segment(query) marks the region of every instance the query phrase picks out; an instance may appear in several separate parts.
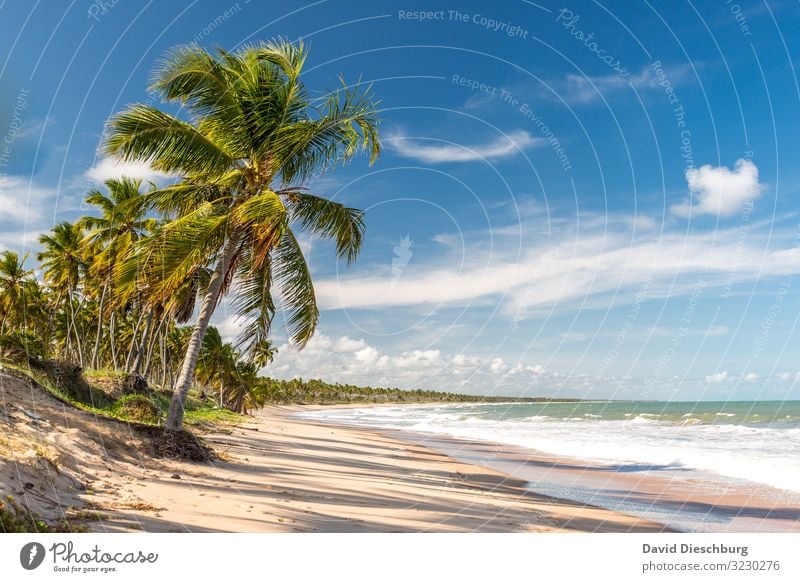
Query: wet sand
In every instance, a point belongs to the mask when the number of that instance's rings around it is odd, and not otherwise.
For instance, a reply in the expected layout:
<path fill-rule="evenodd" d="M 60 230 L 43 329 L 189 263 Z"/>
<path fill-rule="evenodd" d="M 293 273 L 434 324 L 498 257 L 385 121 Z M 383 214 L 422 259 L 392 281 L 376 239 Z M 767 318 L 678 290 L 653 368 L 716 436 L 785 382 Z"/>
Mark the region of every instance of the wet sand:
<path fill-rule="evenodd" d="M 698 473 L 673 467 L 635 464 L 602 465 L 571 458 L 562 458 L 507 445 L 498 445 L 398 431 L 388 433 L 426 446 L 462 461 L 489 467 L 527 482 L 530 490 L 539 494 L 574 500 L 651 519 L 678 531 L 743 533 L 774 532 L 800 532 L 800 495 L 760 484 L 725 480 L 708 472 L 698 479 Z"/>

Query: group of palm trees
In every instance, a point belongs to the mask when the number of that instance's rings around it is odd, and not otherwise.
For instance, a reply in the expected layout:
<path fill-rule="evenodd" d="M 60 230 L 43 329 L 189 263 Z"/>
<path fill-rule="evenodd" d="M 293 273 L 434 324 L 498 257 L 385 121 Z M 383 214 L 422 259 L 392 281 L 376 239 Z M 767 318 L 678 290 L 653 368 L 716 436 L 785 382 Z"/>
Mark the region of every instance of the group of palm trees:
<path fill-rule="evenodd" d="M 338 256 L 351 263 L 358 255 L 364 235 L 363 212 L 309 193 L 303 186 L 311 178 L 365 150 L 372 163 L 380 153 L 376 105 L 369 88 L 347 87 L 313 98 L 300 78 L 307 53 L 303 44 L 281 40 L 212 53 L 194 44 L 169 51 L 155 72 L 152 88 L 180 110 L 174 115 L 148 105 L 136 104 L 111 118 L 103 146 L 106 154 L 123 162 L 147 162 L 155 170 L 176 178 L 161 188 L 129 179 L 107 181 L 106 192 L 91 191 L 85 199 L 99 214 L 59 224 L 40 239 L 41 280 L 26 265 L 26 260 L 9 250 L 0 255 L 0 349 L 19 350 L 95 368 L 107 367 L 143 375 L 174 388 L 165 428 L 181 431 L 186 397 L 195 380 L 227 382 L 255 376 L 274 354 L 269 335 L 278 306 L 283 310 L 288 338 L 301 349 L 314 333 L 319 316 L 310 272 L 294 229 L 335 241 Z M 215 329 L 209 334 L 211 318 L 224 297 L 244 325 L 235 345 L 225 344 Z"/>

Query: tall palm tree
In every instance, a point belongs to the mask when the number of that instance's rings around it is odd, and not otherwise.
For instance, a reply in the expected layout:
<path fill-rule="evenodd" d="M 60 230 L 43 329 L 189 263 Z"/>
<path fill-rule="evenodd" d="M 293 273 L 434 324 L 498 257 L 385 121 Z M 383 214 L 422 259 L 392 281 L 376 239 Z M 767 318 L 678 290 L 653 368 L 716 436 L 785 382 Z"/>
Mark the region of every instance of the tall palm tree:
<path fill-rule="evenodd" d="M 155 229 L 157 223 L 156 219 L 146 215 L 148 209 L 142 202 L 142 181 L 124 177 L 118 180 L 113 179 L 105 182 L 108 194 L 95 190 L 90 191 L 84 200 L 99 209 L 101 216 L 85 216 L 78 220 L 78 226 L 89 230 L 84 241 L 88 244 L 98 245 L 100 251 L 93 255 L 88 273 L 99 283 L 98 321 L 92 358 L 92 365 L 98 368 L 102 337 L 109 294 L 113 292 L 112 274 L 115 265 L 126 258 L 134 250 L 134 246 L 142 236 Z M 111 339 L 113 343 L 114 320 L 116 314 L 112 313 Z"/>
<path fill-rule="evenodd" d="M 33 275 L 33 271 L 26 269 L 25 264 L 28 255 L 21 257 L 16 252 L 8 250 L 0 253 L 0 336 L 9 331 L 26 331 L 32 322 L 27 321 L 35 312 L 28 307 L 35 307 L 39 293 L 38 284 Z"/>
<path fill-rule="evenodd" d="M 77 293 L 87 267 L 82 226 L 67 222 L 62 222 L 53 227 L 50 234 L 41 234 L 39 241 L 44 250 L 36 255 L 42 264 L 45 281 L 57 295 L 57 304 L 64 300 L 64 315 L 66 319 L 66 338 L 65 353 L 69 356 L 71 341 L 74 335 L 78 361 L 82 367 L 84 363 L 82 344 L 82 335 L 78 329 L 75 302 Z"/>
<path fill-rule="evenodd" d="M 225 389 L 230 383 L 235 370 L 237 356 L 231 344 L 224 342 L 217 328 L 210 325 L 204 338 L 196 372 L 196 376 L 199 381 L 208 386 L 216 386 L 219 390 L 219 406 L 225 406 Z"/>
<path fill-rule="evenodd" d="M 147 195 L 153 207 L 175 218 L 141 245 L 140 252 L 119 271 L 121 285 L 147 284 L 151 302 L 168 298 L 200 269 L 212 269 L 174 391 L 166 423 L 167 430 L 181 430 L 184 406 L 208 325 L 221 297 L 233 290 L 233 307 L 248 321 L 239 344 L 249 355 L 267 340 L 275 308 L 272 293 L 273 283 L 279 287 L 291 338 L 301 348 L 313 335 L 319 316 L 309 269 L 291 226 L 335 240 L 339 256 L 350 262 L 357 257 L 363 238 L 363 213 L 309 193 L 301 187 L 308 178 L 366 150 L 372 163 L 380 153 L 375 103 L 369 90 L 346 87 L 312 100 L 300 77 L 307 54 L 303 45 L 280 41 L 250 45 L 232 53 L 219 49 L 215 55 L 195 45 L 172 50 L 157 70 L 152 88 L 166 99 L 186 107 L 188 122 L 143 103 L 134 105 L 111 120 L 105 146 L 108 153 L 126 161 L 147 161 L 157 170 L 182 176 L 181 183 Z"/>

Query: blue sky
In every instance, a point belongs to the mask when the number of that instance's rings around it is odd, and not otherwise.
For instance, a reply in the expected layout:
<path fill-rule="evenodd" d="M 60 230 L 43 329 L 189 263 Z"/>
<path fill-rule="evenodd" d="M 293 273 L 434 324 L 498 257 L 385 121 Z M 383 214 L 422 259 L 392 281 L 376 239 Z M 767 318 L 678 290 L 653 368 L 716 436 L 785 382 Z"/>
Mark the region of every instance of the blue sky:
<path fill-rule="evenodd" d="M 337 87 L 337 76 L 371 83 L 380 102 L 385 153 L 372 168 L 362 159 L 311 180 L 310 190 L 367 210 L 366 248 L 355 267 L 338 264 L 328 245 L 304 238 L 323 310 L 318 334 L 303 353 L 286 346 L 280 321 L 275 330 L 281 352 L 268 373 L 362 383 L 510 394 L 663 399 L 800 398 L 799 336 L 800 208 L 798 197 L 799 92 L 797 74 L 800 14 L 796 2 L 524 2 L 315 2 L 115 2 L 31 3 L 11 0 L 0 3 L 0 174 L 0 248 L 34 249 L 39 232 L 85 211 L 81 201 L 85 190 L 121 172 L 161 179 L 144 167 L 120 167 L 97 154 L 105 120 L 131 102 L 158 100 L 146 91 L 152 65 L 167 48 L 192 41 L 226 48 L 279 35 L 309 43 L 306 84 L 320 94 Z M 231 337 L 240 325 L 222 306 L 215 322 Z"/>

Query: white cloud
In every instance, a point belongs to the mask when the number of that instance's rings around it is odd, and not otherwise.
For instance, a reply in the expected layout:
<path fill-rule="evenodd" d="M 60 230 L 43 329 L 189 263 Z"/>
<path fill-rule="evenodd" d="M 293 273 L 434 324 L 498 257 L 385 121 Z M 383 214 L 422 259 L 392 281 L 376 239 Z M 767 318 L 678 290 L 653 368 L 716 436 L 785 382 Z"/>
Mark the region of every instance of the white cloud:
<path fill-rule="evenodd" d="M 371 346 L 367 346 L 360 350 L 356 351 L 353 355 L 358 362 L 365 364 L 370 364 L 376 362 L 380 356 L 380 352 L 375 348 Z"/>
<path fill-rule="evenodd" d="M 394 365 L 399 368 L 405 368 L 428 367 L 439 365 L 441 362 L 441 354 L 439 350 L 414 350 L 409 352 L 404 352 L 394 360 Z"/>
<path fill-rule="evenodd" d="M 490 371 L 494 373 L 503 373 L 508 368 L 505 364 L 503 359 L 499 357 L 492 359 L 490 366 Z"/>
<path fill-rule="evenodd" d="M 111 179 L 118 179 L 124 176 L 131 178 L 154 182 L 159 180 L 175 178 L 174 176 L 155 170 L 146 162 L 126 162 L 117 160 L 110 158 L 103 158 L 86 172 L 86 177 L 94 182 L 101 183 Z"/>
<path fill-rule="evenodd" d="M 228 313 L 229 301 L 224 299 L 220 309 L 218 309 L 212 322 L 212 325 L 217 328 L 223 341 L 234 343 L 238 340 L 239 336 L 251 320 L 240 317 L 234 313 Z M 192 318 L 191 322 L 195 321 Z"/>
<path fill-rule="evenodd" d="M 440 306 L 466 306 L 478 300 L 500 304 L 500 312 L 521 319 L 553 309 L 557 311 L 599 308 L 632 303 L 639 287 L 647 280 L 645 300 L 677 297 L 693 292 L 701 280 L 705 288 L 718 288 L 800 272 L 800 250 L 779 247 L 792 245 L 787 234 L 773 231 L 770 240 L 754 227 L 744 242 L 733 229 L 705 232 L 644 232 L 634 237 L 622 228 L 608 229 L 608 223 L 581 219 L 580 233 L 566 224 L 554 222 L 552 240 L 528 238 L 499 241 L 489 250 L 485 244 L 491 233 L 469 234 L 478 242 L 466 241 L 463 250 L 457 245 L 426 261 L 420 260 L 398 280 L 370 266 L 358 266 L 350 273 L 332 278 L 319 278 L 314 286 L 321 309 L 370 309 L 404 306 L 422 308 L 427 312 Z M 702 331 L 703 335 L 718 335 L 728 331 L 721 326 Z"/>
<path fill-rule="evenodd" d="M 690 329 L 683 327 L 664 327 L 658 326 L 651 328 L 647 335 L 659 337 L 672 337 L 679 333 L 683 336 L 712 336 L 725 335 L 730 331 L 727 326 L 719 324 L 715 324 L 706 328 Z"/>
<path fill-rule="evenodd" d="M 727 380 L 729 376 L 727 371 L 723 371 L 705 377 L 705 383 L 722 383 Z"/>
<path fill-rule="evenodd" d="M 335 344 L 334 349 L 339 352 L 358 352 L 367 347 L 366 341 L 360 340 L 355 340 L 343 335 Z"/>
<path fill-rule="evenodd" d="M 712 215 L 727 217 L 734 215 L 762 194 L 764 186 L 758 182 L 759 170 L 751 160 L 738 159 L 733 171 L 724 166 L 716 167 L 705 165 L 699 168 L 693 168 L 686 171 L 686 177 L 692 198 L 671 207 L 672 214 L 682 217 L 693 215 Z"/>
<path fill-rule="evenodd" d="M 401 156 L 418 160 L 429 164 L 455 162 L 467 162 L 481 160 L 488 160 L 492 161 L 517 155 L 524 149 L 542 144 L 544 140 L 532 137 L 527 131 L 517 130 L 484 143 L 467 145 L 436 140 L 435 145 L 430 144 L 432 140 L 420 138 L 408 138 L 400 134 L 396 134 L 383 141 L 396 153 Z"/>
<path fill-rule="evenodd" d="M 0 250 L 12 249 L 20 253 L 23 249 L 29 250 L 37 244 L 40 234 L 52 226 L 52 213 L 58 202 L 67 202 L 66 198 L 59 199 L 59 189 L 45 187 L 28 178 L 17 176 L 0 174 Z"/>
<path fill-rule="evenodd" d="M 541 364 L 529 365 L 522 363 L 517 364 L 517 376 L 509 372 L 509 366 L 504 364 L 502 358 L 494 358 L 491 362 L 459 352 L 450 354 L 431 348 L 407 350 L 393 353 L 389 353 L 362 340 L 364 347 L 356 351 L 340 351 L 335 348 L 340 345 L 351 345 L 352 339 L 346 336 L 332 337 L 318 332 L 304 350 L 298 350 L 286 344 L 279 346 L 274 362 L 264 369 L 264 375 L 280 378 L 321 378 L 330 382 L 343 382 L 377 386 L 450 390 L 479 387 L 479 392 L 488 393 L 509 379 L 524 386 L 532 382 L 543 382 L 547 374 Z"/>
<path fill-rule="evenodd" d="M 557 80 L 550 83 L 553 90 L 566 101 L 575 104 L 582 104 L 595 103 L 610 98 L 613 94 L 632 87 L 638 91 L 664 90 L 659 86 L 660 80 L 651 66 L 645 66 L 638 72 L 624 77 L 614 73 L 606 75 L 592 76 L 569 74 L 561 80 Z M 675 87 L 684 84 L 691 76 L 691 68 L 684 65 L 676 65 L 664 69 L 671 86 Z"/>
<path fill-rule="evenodd" d="M 52 203 L 56 202 L 57 189 L 46 188 L 38 185 L 29 179 L 16 176 L 0 174 L 0 223 L 6 222 L 20 224 L 40 219 L 42 215 L 42 202 L 47 198 L 52 198 Z"/>
<path fill-rule="evenodd" d="M 743 375 L 743 380 L 747 382 L 754 382 L 758 380 L 759 379 L 759 375 L 758 374 L 753 372 L 750 372 Z"/>
<path fill-rule="evenodd" d="M 482 364 L 482 359 L 475 357 L 470 357 L 463 354 L 457 354 L 452 358 L 451 363 L 452 373 L 458 375 L 470 374 L 477 370 Z"/>

